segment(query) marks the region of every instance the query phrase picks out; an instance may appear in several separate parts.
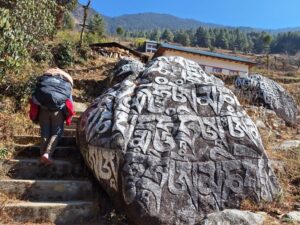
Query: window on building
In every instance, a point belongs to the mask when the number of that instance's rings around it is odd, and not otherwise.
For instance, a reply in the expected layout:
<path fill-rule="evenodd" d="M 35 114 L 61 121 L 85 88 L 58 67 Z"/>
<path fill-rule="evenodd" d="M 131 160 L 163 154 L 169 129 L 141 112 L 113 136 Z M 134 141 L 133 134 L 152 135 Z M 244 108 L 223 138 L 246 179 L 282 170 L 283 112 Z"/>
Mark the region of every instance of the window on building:
<path fill-rule="evenodd" d="M 246 72 L 241 71 L 237 74 L 242 75 L 246 75 L 248 73 Z"/>
<path fill-rule="evenodd" d="M 148 44 L 148 48 L 152 48 L 156 49 L 157 45 L 156 47 L 156 44 Z"/>
<path fill-rule="evenodd" d="M 153 53 L 157 51 L 157 44 L 149 43 L 147 43 L 146 46 L 146 52 L 152 52 Z"/>
<path fill-rule="evenodd" d="M 222 68 L 214 67 L 213 68 L 212 72 L 217 73 L 222 73 Z"/>
<path fill-rule="evenodd" d="M 239 75 L 239 72 L 235 70 L 230 70 L 229 73 L 229 75 Z"/>

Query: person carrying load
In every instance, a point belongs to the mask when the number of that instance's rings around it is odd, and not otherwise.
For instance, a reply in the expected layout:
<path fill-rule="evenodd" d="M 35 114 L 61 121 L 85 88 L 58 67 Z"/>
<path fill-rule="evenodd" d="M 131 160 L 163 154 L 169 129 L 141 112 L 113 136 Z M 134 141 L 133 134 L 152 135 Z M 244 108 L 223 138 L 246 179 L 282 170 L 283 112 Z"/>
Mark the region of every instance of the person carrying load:
<path fill-rule="evenodd" d="M 41 139 L 40 150 L 41 155 L 40 159 L 45 165 L 49 165 L 53 163 L 52 159 L 56 146 L 64 131 L 64 121 L 66 121 L 66 125 L 70 125 L 72 117 L 75 113 L 73 107 L 72 91 L 73 85 L 73 79 L 68 73 L 58 68 L 53 68 L 46 71 L 38 80 L 30 102 L 30 119 L 34 122 L 38 122 L 40 126 Z"/>

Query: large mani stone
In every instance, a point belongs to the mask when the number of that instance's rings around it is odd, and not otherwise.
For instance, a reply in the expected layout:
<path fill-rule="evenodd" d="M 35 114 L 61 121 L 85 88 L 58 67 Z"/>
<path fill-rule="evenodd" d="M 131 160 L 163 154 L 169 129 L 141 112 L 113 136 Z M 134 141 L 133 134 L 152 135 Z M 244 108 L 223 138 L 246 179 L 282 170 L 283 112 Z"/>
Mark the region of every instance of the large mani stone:
<path fill-rule="evenodd" d="M 273 110 L 277 115 L 279 117 L 286 121 L 287 125 L 295 126 L 297 123 L 297 117 L 298 111 L 296 103 L 292 96 L 290 96 L 284 88 L 274 81 L 263 76 L 256 74 L 251 75 L 240 75 L 236 80 L 235 85 L 237 92 L 243 98 L 249 100 L 250 104 L 257 105 L 261 105 L 268 109 Z"/>
<path fill-rule="evenodd" d="M 78 139 L 81 151 L 88 165 L 101 185 L 107 192 L 117 205 L 123 207 L 132 223 L 140 225 L 164 224 L 169 225 L 192 225 L 199 222 L 207 214 L 227 208 L 239 208 L 242 200 L 246 198 L 251 199 L 256 202 L 263 201 L 272 201 L 280 191 L 278 183 L 271 168 L 262 143 L 261 138 L 256 126 L 243 109 L 233 93 L 225 87 L 222 81 L 205 73 L 198 64 L 180 57 L 160 57 L 147 64 L 145 70 L 138 75 L 130 76 L 107 91 L 94 102 L 82 116 L 78 129 Z"/>

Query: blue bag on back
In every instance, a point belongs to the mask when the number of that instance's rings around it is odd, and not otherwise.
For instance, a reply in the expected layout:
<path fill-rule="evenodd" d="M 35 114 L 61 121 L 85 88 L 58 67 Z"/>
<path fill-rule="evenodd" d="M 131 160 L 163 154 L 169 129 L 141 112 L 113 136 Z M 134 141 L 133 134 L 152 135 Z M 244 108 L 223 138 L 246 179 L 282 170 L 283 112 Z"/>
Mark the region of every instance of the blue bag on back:
<path fill-rule="evenodd" d="M 38 79 L 35 90 L 33 94 L 33 95 L 36 99 L 41 105 L 42 106 L 50 110 L 57 110 L 61 109 L 65 104 L 65 101 L 69 98 L 70 98 L 72 90 L 72 85 L 61 76 L 57 75 L 55 76 L 47 75 L 43 75 Z"/>

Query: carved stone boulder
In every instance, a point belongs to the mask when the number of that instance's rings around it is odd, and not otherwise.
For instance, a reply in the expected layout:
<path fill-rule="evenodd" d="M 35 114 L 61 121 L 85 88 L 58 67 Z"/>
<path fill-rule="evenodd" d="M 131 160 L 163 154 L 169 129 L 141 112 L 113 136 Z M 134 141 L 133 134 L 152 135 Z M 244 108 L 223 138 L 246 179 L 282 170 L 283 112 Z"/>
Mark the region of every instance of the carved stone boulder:
<path fill-rule="evenodd" d="M 78 128 L 78 141 L 85 160 L 99 182 L 116 204 L 124 208 L 132 224 L 143 225 L 163 224 L 168 225 L 193 225 L 201 221 L 207 214 L 227 208 L 239 208 L 242 200 L 248 198 L 256 202 L 263 201 L 272 201 L 280 191 L 279 185 L 270 166 L 257 128 L 241 106 L 234 94 L 224 86 L 222 81 L 205 73 L 197 63 L 180 57 L 160 57 L 147 64 L 144 71 L 137 76 L 130 76 L 107 91 L 95 101 L 82 116 Z"/>
<path fill-rule="evenodd" d="M 264 106 L 265 108 L 273 110 L 277 115 L 279 117 L 285 121 L 289 125 L 293 126 L 297 124 L 297 117 L 298 111 L 296 103 L 292 96 L 289 95 L 285 89 L 276 82 L 261 75 L 255 74 L 251 75 L 246 75 L 240 76 L 236 79 L 235 86 L 238 94 L 243 98 L 248 100 L 250 104 Z"/>

